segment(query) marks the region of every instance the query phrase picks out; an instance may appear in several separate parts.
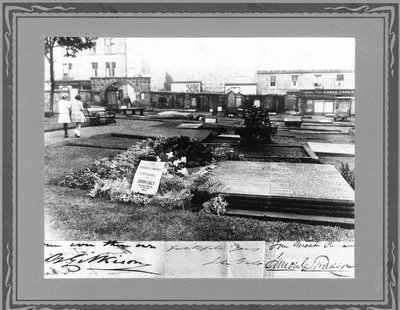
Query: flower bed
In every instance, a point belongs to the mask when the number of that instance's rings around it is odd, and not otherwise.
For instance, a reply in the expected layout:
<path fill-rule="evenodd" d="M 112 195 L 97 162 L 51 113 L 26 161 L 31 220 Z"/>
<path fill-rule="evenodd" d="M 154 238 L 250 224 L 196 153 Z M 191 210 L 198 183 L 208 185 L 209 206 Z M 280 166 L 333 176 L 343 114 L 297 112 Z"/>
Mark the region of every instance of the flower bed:
<path fill-rule="evenodd" d="M 223 198 L 219 193 L 223 186 L 212 178 L 212 171 L 215 166 L 215 162 L 219 160 L 243 160 L 243 155 L 238 153 L 227 144 L 217 148 L 209 147 L 183 136 L 168 139 L 162 138 L 145 140 L 133 146 L 126 151 L 115 156 L 95 161 L 92 166 L 66 175 L 57 183 L 61 186 L 90 190 L 89 195 L 93 197 L 103 197 L 114 202 L 121 202 L 138 206 L 150 204 L 170 209 L 194 209 L 203 204 L 206 211 L 220 215 L 224 213 L 226 204 Z M 156 161 L 162 161 L 166 163 L 157 195 L 150 196 L 133 192 L 131 186 L 135 172 L 141 160 Z"/>

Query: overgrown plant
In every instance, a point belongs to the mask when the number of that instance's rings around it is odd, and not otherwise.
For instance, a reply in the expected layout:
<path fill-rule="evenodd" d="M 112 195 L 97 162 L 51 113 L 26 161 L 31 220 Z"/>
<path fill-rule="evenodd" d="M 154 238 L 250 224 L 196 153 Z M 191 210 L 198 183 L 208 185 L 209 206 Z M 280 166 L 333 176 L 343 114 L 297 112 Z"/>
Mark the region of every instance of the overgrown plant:
<path fill-rule="evenodd" d="M 352 188 L 355 189 L 355 177 L 354 173 L 350 168 L 348 164 L 349 163 L 345 163 L 341 162 L 340 172 L 343 177 Z"/>
<path fill-rule="evenodd" d="M 256 146 L 260 143 L 271 143 L 271 124 L 268 113 L 267 109 L 264 107 L 260 107 L 252 106 L 252 107 L 244 111 L 244 120 L 245 128 L 240 129 L 241 141 L 244 144 L 251 146 Z"/>
<path fill-rule="evenodd" d="M 226 208 L 228 204 L 225 200 L 223 194 L 222 196 L 221 194 L 217 196 L 212 198 L 208 201 L 204 203 L 203 204 L 203 212 L 216 214 L 216 215 L 220 216 L 225 214 Z"/>

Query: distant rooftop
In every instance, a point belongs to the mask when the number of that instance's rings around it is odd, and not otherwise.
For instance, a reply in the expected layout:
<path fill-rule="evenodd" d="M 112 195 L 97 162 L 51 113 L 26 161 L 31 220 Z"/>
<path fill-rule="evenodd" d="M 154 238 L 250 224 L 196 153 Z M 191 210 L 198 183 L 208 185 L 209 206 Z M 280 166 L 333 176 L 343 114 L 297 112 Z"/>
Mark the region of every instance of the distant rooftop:
<path fill-rule="evenodd" d="M 310 69 L 308 70 L 259 70 L 258 69 L 257 74 L 291 74 L 295 73 L 299 74 L 310 73 L 340 73 L 351 72 L 355 72 L 355 70 L 353 69 L 324 69 L 318 70 L 314 69 Z"/>

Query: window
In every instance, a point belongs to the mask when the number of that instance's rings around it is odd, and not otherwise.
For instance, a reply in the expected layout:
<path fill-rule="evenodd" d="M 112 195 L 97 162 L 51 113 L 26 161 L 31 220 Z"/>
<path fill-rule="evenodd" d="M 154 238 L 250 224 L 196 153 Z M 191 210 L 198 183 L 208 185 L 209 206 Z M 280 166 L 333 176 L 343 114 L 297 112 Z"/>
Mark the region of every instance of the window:
<path fill-rule="evenodd" d="M 91 49 L 91 53 L 94 54 L 96 54 L 96 42 L 94 42 L 94 44 Z"/>
<path fill-rule="evenodd" d="M 112 39 L 110 38 L 105 38 L 104 41 L 104 45 L 105 53 L 109 54 L 112 53 Z"/>
<path fill-rule="evenodd" d="M 291 77 L 292 85 L 293 87 L 297 87 L 298 85 L 298 75 L 292 75 Z"/>
<path fill-rule="evenodd" d="M 276 76 L 270 76 L 270 87 L 276 87 Z"/>
<path fill-rule="evenodd" d="M 69 78 L 71 77 L 72 63 L 63 63 L 63 78 Z"/>
<path fill-rule="evenodd" d="M 314 86 L 316 87 L 321 86 L 321 75 L 315 75 L 314 78 Z"/>
<path fill-rule="evenodd" d="M 91 62 L 92 68 L 92 72 L 91 76 L 93 77 L 97 77 L 98 75 L 98 64 L 97 62 L 93 62 L 92 64 Z"/>
<path fill-rule="evenodd" d="M 344 80 L 344 74 L 337 74 L 336 81 L 337 86 L 343 86 Z"/>
<path fill-rule="evenodd" d="M 106 77 L 113 77 L 115 76 L 116 62 L 106 62 Z"/>

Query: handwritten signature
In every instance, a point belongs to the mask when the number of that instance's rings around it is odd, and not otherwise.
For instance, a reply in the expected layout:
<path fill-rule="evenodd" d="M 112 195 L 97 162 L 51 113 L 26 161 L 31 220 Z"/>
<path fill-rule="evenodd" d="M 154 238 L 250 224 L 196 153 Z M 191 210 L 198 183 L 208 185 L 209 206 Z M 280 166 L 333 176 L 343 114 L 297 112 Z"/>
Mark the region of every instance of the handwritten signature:
<path fill-rule="evenodd" d="M 114 255 L 111 255 L 107 253 L 92 255 L 88 255 L 86 252 L 75 255 L 69 256 L 62 253 L 58 253 L 50 256 L 45 259 L 45 262 L 54 265 L 54 267 L 50 267 L 51 274 L 65 274 L 79 272 L 82 268 L 82 264 L 91 264 L 86 270 L 111 271 L 120 271 L 141 273 L 157 275 L 161 275 L 161 274 L 143 269 L 153 266 L 150 264 L 133 259 L 122 259 Z"/>
<path fill-rule="evenodd" d="M 320 255 L 312 259 L 309 257 L 305 257 L 303 261 L 291 260 L 285 260 L 283 251 L 279 256 L 265 263 L 265 269 L 268 271 L 290 271 L 313 272 L 328 272 L 336 276 L 341 277 L 346 277 L 342 272 L 347 272 L 351 269 L 355 267 L 339 261 L 337 262 L 332 262 L 330 258 L 326 255 Z"/>

